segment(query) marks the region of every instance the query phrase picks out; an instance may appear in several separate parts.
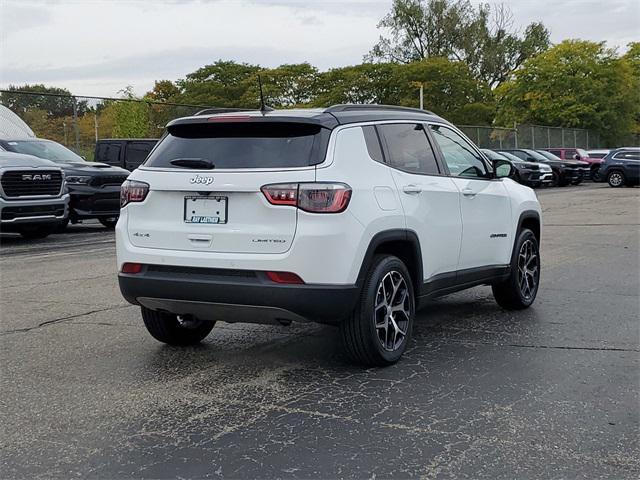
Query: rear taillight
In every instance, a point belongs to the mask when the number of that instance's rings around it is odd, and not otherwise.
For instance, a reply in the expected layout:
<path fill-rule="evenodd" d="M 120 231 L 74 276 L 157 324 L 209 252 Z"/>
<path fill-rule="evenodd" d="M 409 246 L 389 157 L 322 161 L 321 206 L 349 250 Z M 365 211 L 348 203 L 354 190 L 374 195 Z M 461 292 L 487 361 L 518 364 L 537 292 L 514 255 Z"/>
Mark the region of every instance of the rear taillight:
<path fill-rule="evenodd" d="M 133 180 L 127 180 L 121 185 L 120 196 L 120 207 L 123 207 L 129 203 L 140 202 L 144 201 L 149 191 L 149 185 L 146 183 Z"/>
<path fill-rule="evenodd" d="M 307 212 L 316 213 L 339 213 L 344 211 L 347 207 L 351 197 L 352 191 L 349 185 L 342 183 L 323 183 L 315 182 L 313 183 L 302 183 L 272 184 L 263 186 L 261 189 L 267 200 L 274 205 L 282 205 L 295 206 Z"/>

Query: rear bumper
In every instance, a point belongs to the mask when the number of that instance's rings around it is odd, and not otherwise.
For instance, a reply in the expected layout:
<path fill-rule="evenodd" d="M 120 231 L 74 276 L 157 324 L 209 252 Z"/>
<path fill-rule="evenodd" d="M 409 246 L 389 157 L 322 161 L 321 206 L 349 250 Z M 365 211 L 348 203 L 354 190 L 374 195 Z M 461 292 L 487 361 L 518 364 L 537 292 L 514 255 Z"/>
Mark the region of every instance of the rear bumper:
<path fill-rule="evenodd" d="M 148 265 L 138 274 L 119 274 L 119 284 L 122 294 L 130 303 L 180 315 L 192 315 L 203 320 L 219 320 L 227 322 L 272 323 L 283 321 L 310 321 L 328 324 L 337 324 L 354 310 L 359 297 L 359 288 L 355 285 L 332 285 L 304 284 L 300 285 L 278 284 L 270 281 L 263 272 L 240 270 L 213 269 Z"/>

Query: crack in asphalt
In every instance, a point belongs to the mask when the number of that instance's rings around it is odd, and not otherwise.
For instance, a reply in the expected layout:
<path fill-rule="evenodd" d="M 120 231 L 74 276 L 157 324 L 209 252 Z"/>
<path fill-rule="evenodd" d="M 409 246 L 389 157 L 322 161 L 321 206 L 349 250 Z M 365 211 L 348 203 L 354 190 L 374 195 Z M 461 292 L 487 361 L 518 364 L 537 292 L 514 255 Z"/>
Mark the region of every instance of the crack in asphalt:
<path fill-rule="evenodd" d="M 640 349 L 613 347 L 597 347 L 575 346 L 539 345 L 529 344 L 511 344 L 499 343 L 485 342 L 463 341 L 465 340 L 457 341 L 455 340 L 451 343 L 474 346 L 472 345 L 486 345 L 502 347 L 524 348 L 539 349 L 549 349 L 572 350 L 597 351 L 628 352 L 640 353 Z M 467 330 L 459 330 L 463 332 Z"/>
<path fill-rule="evenodd" d="M 119 309 L 128 308 L 133 306 L 131 305 L 118 305 L 120 306 L 115 306 L 98 309 L 67 316 L 45 321 L 35 326 L 17 329 L 2 331 L 0 335 L 6 335 L 16 333 L 24 333 L 44 327 L 81 317 L 92 314 L 97 313 Z"/>

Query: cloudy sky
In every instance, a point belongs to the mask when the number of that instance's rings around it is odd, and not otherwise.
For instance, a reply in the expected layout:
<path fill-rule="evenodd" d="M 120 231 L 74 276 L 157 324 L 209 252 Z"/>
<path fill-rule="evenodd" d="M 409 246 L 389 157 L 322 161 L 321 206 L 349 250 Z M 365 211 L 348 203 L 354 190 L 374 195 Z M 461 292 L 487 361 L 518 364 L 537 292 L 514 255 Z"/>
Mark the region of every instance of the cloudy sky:
<path fill-rule="evenodd" d="M 322 69 L 358 63 L 376 41 L 380 33 L 376 27 L 379 20 L 390 8 L 391 0 L 96 0 L 0 0 L 0 88 L 11 84 L 40 83 L 67 88 L 76 94 L 113 96 L 128 84 L 140 95 L 149 90 L 156 79 L 178 79 L 200 67 L 221 58 L 270 66 L 307 61 Z M 550 29 L 554 43 L 566 38 L 580 38 L 599 41 L 606 40 L 610 46 L 624 47 L 628 42 L 640 40 L 640 0 L 505 0 L 513 12 L 516 24 L 521 28 L 533 21 L 541 21 Z"/>

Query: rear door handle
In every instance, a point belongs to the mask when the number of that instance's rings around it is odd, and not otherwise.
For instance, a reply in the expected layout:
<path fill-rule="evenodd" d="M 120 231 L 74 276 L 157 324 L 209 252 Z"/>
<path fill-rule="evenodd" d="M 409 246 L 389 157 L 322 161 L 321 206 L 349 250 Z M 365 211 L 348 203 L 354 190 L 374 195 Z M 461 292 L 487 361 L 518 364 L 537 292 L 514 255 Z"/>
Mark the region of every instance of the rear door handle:
<path fill-rule="evenodd" d="M 473 197 L 477 194 L 472 189 L 468 188 L 464 188 L 461 190 L 463 195 L 469 197 Z"/>
<path fill-rule="evenodd" d="M 418 194 L 422 192 L 422 188 L 418 185 L 411 184 L 403 186 L 403 192 L 407 194 Z"/>

